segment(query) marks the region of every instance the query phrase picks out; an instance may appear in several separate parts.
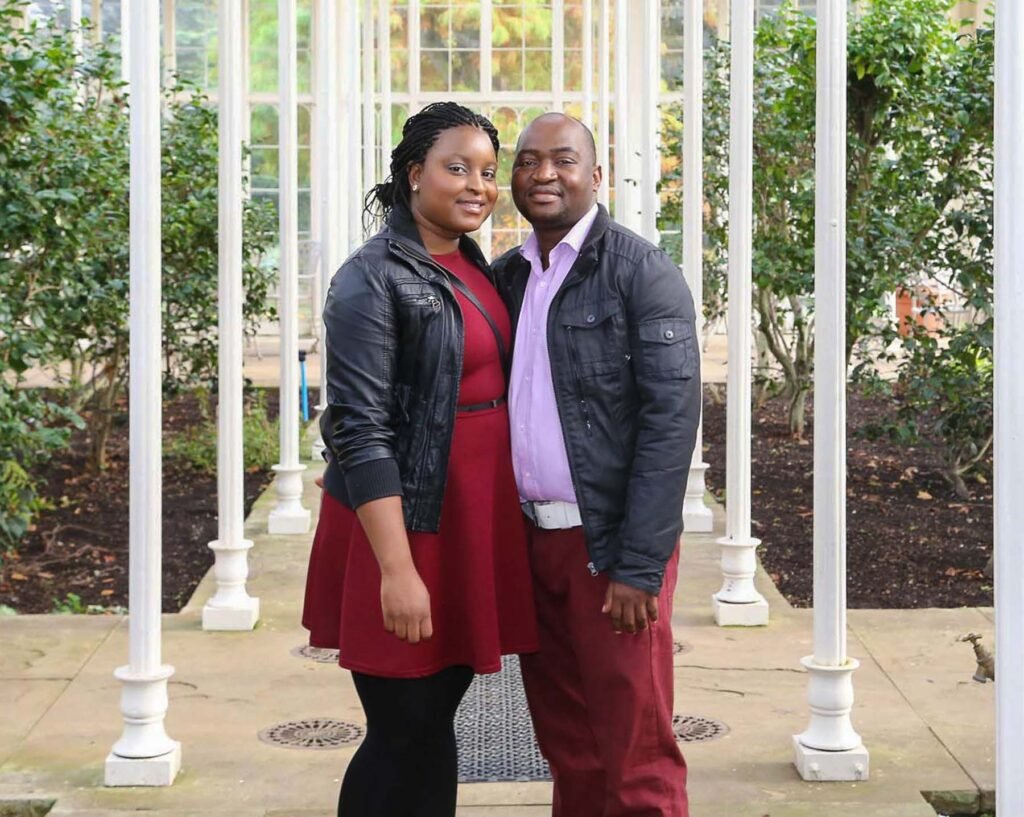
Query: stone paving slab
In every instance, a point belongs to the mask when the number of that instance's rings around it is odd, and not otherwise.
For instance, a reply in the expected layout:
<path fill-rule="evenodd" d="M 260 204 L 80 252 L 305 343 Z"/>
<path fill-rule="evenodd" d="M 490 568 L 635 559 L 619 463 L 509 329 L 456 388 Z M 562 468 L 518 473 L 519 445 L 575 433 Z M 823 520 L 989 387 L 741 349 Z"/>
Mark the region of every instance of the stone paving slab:
<path fill-rule="evenodd" d="M 983 642 L 992 650 L 994 642 L 994 624 L 979 609 L 964 609 L 850 611 L 850 628 L 916 713 L 929 727 L 948 752 L 957 759 L 972 784 L 961 788 L 993 792 L 995 785 L 995 761 L 993 736 L 995 732 L 995 684 L 979 683 L 971 679 L 976 665 L 971 644 L 956 641 L 959 636 L 971 631 L 983 634 Z M 960 786 L 935 787 L 956 790 Z"/>
<path fill-rule="evenodd" d="M 119 686 L 112 673 L 127 657 L 127 629 L 120 618 L 29 616 L 0 619 L 0 677 L 24 702 L 16 720 L 1 718 L 0 797 L 58 797 L 54 816 L 114 817 L 144 809 L 159 817 L 319 817 L 333 814 L 339 782 L 353 749 L 299 752 L 259 742 L 256 732 L 279 721 L 327 716 L 362 724 L 362 714 L 347 672 L 290 655 L 306 639 L 299 618 L 310 536 L 268 537 L 265 519 L 275 500 L 270 491 L 257 502 L 245 529 L 253 541 L 249 590 L 261 599 L 263 618 L 253 633 L 202 633 L 200 609 L 215 587 L 207 576 L 183 614 L 164 617 L 163 659 L 177 667 L 169 687 L 168 733 L 183 744 L 183 771 L 174 786 L 164 789 L 107 789 L 102 786 L 104 758 L 120 733 Z M 760 570 L 757 583 L 772 605 L 772 623 L 766 628 L 717 628 L 710 614 L 710 596 L 721 583 L 714 535 L 687 536 L 673 622 L 675 636 L 687 648 L 676 657 L 677 712 L 722 720 L 732 731 L 715 742 L 683 745 L 689 763 L 692 814 L 701 817 L 932 817 L 921 790 L 962 790 L 979 801 L 991 755 L 980 751 L 973 761 L 960 756 L 993 742 L 990 724 L 974 725 L 943 708 L 953 687 L 967 712 L 991 695 L 991 688 L 963 685 L 973 671 L 968 646 L 951 641 L 962 629 L 985 631 L 985 611 L 858 611 L 851 614 L 850 654 L 863 660 L 854 680 L 857 697 L 853 719 L 871 754 L 871 780 L 861 783 L 808 784 L 799 779 L 792 764 L 791 735 L 807 725 L 806 676 L 798 661 L 811 651 L 811 610 L 792 610 Z M 459 817 L 534 817 L 549 813 L 550 783 L 477 783 L 459 787 Z M 306 506 L 317 512 L 318 493 L 312 483 L 318 466 L 306 472 Z"/>

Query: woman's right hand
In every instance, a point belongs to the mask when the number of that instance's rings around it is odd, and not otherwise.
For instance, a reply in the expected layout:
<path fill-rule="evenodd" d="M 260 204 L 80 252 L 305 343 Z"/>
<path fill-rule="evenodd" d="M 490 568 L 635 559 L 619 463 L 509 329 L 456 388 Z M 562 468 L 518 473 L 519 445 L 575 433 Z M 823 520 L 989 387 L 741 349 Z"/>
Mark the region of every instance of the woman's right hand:
<path fill-rule="evenodd" d="M 412 644 L 431 638 L 433 633 L 430 606 L 429 592 L 415 568 L 410 565 L 397 571 L 382 573 L 381 588 L 381 601 L 384 626 L 387 631 Z"/>

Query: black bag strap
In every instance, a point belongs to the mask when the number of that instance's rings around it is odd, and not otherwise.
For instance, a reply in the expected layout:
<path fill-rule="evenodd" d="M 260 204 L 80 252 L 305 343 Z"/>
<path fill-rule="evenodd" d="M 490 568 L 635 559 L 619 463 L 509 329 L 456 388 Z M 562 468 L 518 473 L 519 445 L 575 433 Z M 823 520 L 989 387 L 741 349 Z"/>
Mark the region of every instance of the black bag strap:
<path fill-rule="evenodd" d="M 452 285 L 474 305 L 487 321 L 495 337 L 503 369 L 507 379 L 510 372 L 509 360 L 504 338 L 495 321 L 471 289 L 454 274 L 449 273 L 448 277 Z"/>

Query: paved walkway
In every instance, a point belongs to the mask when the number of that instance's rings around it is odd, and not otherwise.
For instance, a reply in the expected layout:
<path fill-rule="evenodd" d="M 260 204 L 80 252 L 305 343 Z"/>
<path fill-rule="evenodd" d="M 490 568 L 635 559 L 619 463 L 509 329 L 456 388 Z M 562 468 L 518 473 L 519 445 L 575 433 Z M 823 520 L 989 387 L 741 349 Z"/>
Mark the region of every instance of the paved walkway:
<path fill-rule="evenodd" d="M 183 771 L 175 785 L 162 790 L 103 788 L 103 760 L 120 733 L 119 684 L 111 674 L 127 657 L 127 626 L 123 617 L 51 616 L 0 617 L 0 800 L 57 800 L 51 815 L 114 817 L 144 810 L 158 817 L 330 817 L 339 781 L 352 750 L 304 751 L 275 748 L 257 741 L 257 730 L 285 720 L 322 716 L 360 722 L 363 717 L 346 672 L 290 655 L 305 640 L 299 617 L 309 536 L 267 536 L 264 531 L 273 496 L 268 492 L 257 504 L 246 525 L 253 540 L 249 589 L 262 600 L 262 622 L 253 633 L 204 633 L 200 628 L 201 605 L 213 592 L 209 575 L 182 614 L 164 616 L 164 660 L 177 668 L 170 685 L 169 734 L 183 744 Z M 805 784 L 792 767 L 790 741 L 807 723 L 806 681 L 798 659 L 811 652 L 811 611 L 791 609 L 762 574 L 758 582 L 772 604 L 772 625 L 754 630 L 716 628 L 711 618 L 709 596 L 720 584 L 714 535 L 687 536 L 673 622 L 675 635 L 688 649 L 677 657 L 676 712 L 721 720 L 730 728 L 725 738 L 684 746 L 690 767 L 692 815 L 701 817 L 935 817 L 921 791 L 953 791 L 966 808 L 989 802 L 994 778 L 994 686 L 974 683 L 971 648 L 954 640 L 967 630 L 980 632 L 993 643 L 992 610 L 985 609 L 850 612 L 850 653 L 863 662 L 856 676 L 854 722 L 871 754 L 871 778 L 868 782 Z M 465 784 L 460 791 L 459 817 L 537 817 L 549 813 L 550 785 L 542 783 Z M 317 493 L 309 471 L 305 503 L 315 509 Z"/>

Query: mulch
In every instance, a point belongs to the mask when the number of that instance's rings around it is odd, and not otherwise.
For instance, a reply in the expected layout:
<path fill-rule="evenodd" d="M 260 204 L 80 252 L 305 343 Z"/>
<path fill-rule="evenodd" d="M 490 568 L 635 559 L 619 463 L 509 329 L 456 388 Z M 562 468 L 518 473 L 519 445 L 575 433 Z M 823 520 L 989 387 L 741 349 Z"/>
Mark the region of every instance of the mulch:
<path fill-rule="evenodd" d="M 894 413 L 893 402 L 851 390 L 848 396 L 847 527 L 848 606 L 852 608 L 900 608 L 990 606 L 993 602 L 992 582 L 984 573 L 993 543 L 993 503 L 991 482 L 968 482 L 973 495 L 969 501 L 961 500 L 939 473 L 940 455 L 935 448 L 927 444 L 904 446 L 886 439 L 869 440 L 859 432 Z M 808 406 L 806 438 L 798 441 L 790 435 L 784 404 L 771 400 L 754 412 L 752 427 L 752 504 L 753 534 L 764 543 L 759 552 L 763 565 L 785 597 L 795 606 L 811 606 L 813 587 L 813 400 Z M 704 404 L 704 441 L 709 487 L 721 500 L 725 490 L 726 409 L 706 392 Z"/>
<path fill-rule="evenodd" d="M 54 507 L 43 512 L 15 552 L 0 558 L 0 603 L 23 613 L 52 613 L 70 592 L 80 598 L 78 611 L 90 605 L 110 610 L 128 606 L 128 440 L 127 407 L 123 401 L 119 408 L 119 421 L 111 432 L 108 467 L 98 474 L 87 471 L 88 438 L 84 432 L 75 432 L 68 447 L 45 466 L 43 495 Z M 162 545 L 163 549 L 163 612 L 168 613 L 180 611 L 215 559 L 207 544 L 217 536 L 217 478 L 165 457 L 163 467 Z M 163 425 L 165 438 L 201 422 L 199 402 L 188 395 L 164 402 Z M 245 513 L 273 480 L 273 472 L 259 470 L 245 473 Z M 275 418 L 278 410 L 277 390 L 265 390 L 268 417 Z M 315 405 L 315 389 L 310 398 Z"/>
<path fill-rule="evenodd" d="M 894 410 L 891 403 L 850 390 L 848 405 L 848 605 L 853 608 L 951 607 L 992 604 L 992 583 L 983 572 L 992 548 L 992 491 L 989 483 L 971 483 L 971 501 L 960 500 L 938 472 L 939 455 L 930 445 L 904 446 L 885 440 L 869 440 L 857 433 Z M 87 438 L 77 431 L 68 449 L 53 459 L 46 469 L 44 494 L 55 507 L 44 512 L 16 552 L 0 561 L 0 603 L 24 613 L 50 612 L 72 592 L 82 603 L 113 610 L 128 604 L 128 440 L 126 419 L 112 430 L 109 467 L 99 475 L 86 472 Z M 794 606 L 810 606 L 813 587 L 813 429 L 813 400 L 808 408 L 808 433 L 803 441 L 790 436 L 783 404 L 772 399 L 754 413 L 752 448 L 752 508 L 754 534 L 763 541 L 760 558 L 776 585 Z M 216 538 L 216 479 L 165 458 L 163 518 L 163 611 L 180 611 L 214 560 L 207 543 Z M 725 485 L 725 406 L 706 396 L 704 420 L 705 461 L 709 462 L 708 484 L 721 500 Z M 165 435 L 186 429 L 201 419 L 197 402 L 189 396 L 167 402 L 164 411 Z M 274 477 L 269 471 L 245 474 L 245 513 Z M 277 391 L 266 390 L 269 416 L 277 416 Z"/>

